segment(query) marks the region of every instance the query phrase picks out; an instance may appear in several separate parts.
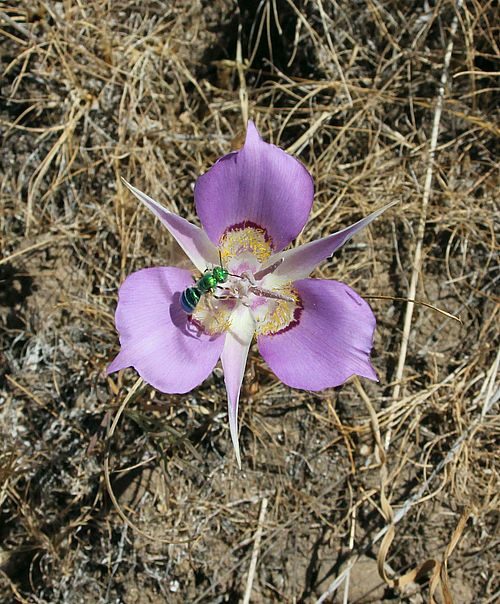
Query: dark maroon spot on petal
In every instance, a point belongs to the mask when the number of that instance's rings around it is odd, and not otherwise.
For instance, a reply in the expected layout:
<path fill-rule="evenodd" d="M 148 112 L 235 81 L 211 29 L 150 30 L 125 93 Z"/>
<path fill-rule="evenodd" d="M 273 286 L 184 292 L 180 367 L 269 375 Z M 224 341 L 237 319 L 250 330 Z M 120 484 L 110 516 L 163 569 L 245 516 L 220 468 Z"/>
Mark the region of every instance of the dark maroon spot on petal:
<path fill-rule="evenodd" d="M 302 301 L 299 297 L 296 308 L 294 309 L 293 318 L 287 326 L 280 330 L 276 332 L 268 334 L 266 335 L 273 336 L 279 335 L 291 330 L 295 327 L 300 323 L 300 319 L 303 311 L 303 306 Z"/>
<path fill-rule="evenodd" d="M 187 320 L 190 324 L 192 326 L 198 329 L 202 332 L 205 333 L 204 328 L 201 322 L 192 315 L 194 314 L 191 314 L 187 316 Z"/>
<path fill-rule="evenodd" d="M 209 336 L 209 340 L 213 340 L 219 337 L 223 333 L 222 329 L 220 332 L 213 333 L 209 332 L 201 322 L 195 316 L 191 314 L 186 316 L 187 322 L 187 329 L 189 333 L 195 337 L 201 337 L 202 335 Z"/>
<path fill-rule="evenodd" d="M 270 236 L 265 228 L 252 221 L 242 221 L 242 222 L 232 225 L 226 228 L 220 239 L 221 242 L 226 233 L 240 230 L 244 230 L 246 228 L 251 228 L 262 232 L 265 240 L 270 246 L 274 249 L 271 236 Z"/>

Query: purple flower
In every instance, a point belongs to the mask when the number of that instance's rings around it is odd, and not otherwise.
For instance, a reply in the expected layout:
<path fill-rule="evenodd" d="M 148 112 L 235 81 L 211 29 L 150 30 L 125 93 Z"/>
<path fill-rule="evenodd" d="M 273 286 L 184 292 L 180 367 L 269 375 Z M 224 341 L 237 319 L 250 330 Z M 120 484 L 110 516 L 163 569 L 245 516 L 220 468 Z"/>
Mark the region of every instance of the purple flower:
<path fill-rule="evenodd" d="M 201 274 L 222 264 L 231 274 L 215 290 L 202 294 L 191 315 L 186 313 L 181 304 L 182 293 L 194 284 L 190 271 L 172 267 L 147 268 L 131 274 L 120 287 L 115 324 L 120 336 L 121 350 L 108 369 L 108 374 L 132 365 L 146 382 L 164 393 L 184 393 L 196 387 L 208 376 L 221 358 L 228 398 L 230 431 L 237 459 L 240 466 L 237 419 L 239 395 L 249 349 L 255 334 L 261 355 L 281 381 L 294 388 L 317 390 L 340 385 L 354 374 L 378 380 L 369 358 L 376 321 L 369 305 L 347 285 L 336 281 L 307 278 L 315 267 L 393 204 L 388 205 L 351 226 L 325 238 L 284 251 L 305 225 L 312 206 L 314 188 L 311 176 L 300 162 L 277 147 L 262 141 L 254 124 L 249 121 L 244 147 L 219 159 L 211 169 L 197 180 L 194 192 L 197 212 L 202 224 L 202 229 L 172 213 L 137 189 L 127 184 L 136 197 L 160 219 Z"/>

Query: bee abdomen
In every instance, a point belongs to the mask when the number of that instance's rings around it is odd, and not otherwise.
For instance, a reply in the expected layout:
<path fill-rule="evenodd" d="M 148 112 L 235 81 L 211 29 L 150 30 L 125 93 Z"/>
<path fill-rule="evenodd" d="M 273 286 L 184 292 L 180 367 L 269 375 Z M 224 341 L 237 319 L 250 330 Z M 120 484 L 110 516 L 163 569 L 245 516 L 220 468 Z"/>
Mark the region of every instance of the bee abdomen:
<path fill-rule="evenodd" d="M 181 295 L 180 301 L 182 308 L 186 313 L 191 314 L 195 309 L 201 297 L 201 293 L 199 289 L 195 287 L 188 287 Z"/>

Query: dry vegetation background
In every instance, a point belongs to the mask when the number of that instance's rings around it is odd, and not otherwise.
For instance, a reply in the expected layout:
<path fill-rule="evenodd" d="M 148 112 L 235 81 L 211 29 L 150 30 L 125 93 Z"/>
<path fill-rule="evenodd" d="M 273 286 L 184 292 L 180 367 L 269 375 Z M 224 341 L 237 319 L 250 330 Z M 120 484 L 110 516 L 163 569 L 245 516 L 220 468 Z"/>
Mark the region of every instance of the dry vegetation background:
<path fill-rule="evenodd" d="M 5 602 L 55 603 L 258 602 L 421 602 L 492 603 L 500 596 L 495 556 L 498 552 L 498 354 L 498 200 L 496 88 L 498 16 L 494 1 L 434 2 L 295 0 L 229 1 L 24 0 L 0 4 L 1 98 L 0 425 L 0 601 Z M 316 393 L 291 390 L 277 381 L 255 350 L 249 361 L 240 412 L 243 470 L 238 472 L 230 442 L 222 377 L 219 369 L 198 389 L 184 396 L 163 395 L 137 382 L 133 369 L 107 379 L 102 372 L 119 348 L 113 321 L 118 286 L 128 273 L 146 266 L 187 264 L 170 236 L 122 187 L 121 176 L 194 222 L 193 181 L 220 156 L 241 143 L 247 111 L 266 138 L 298 155 L 315 177 L 316 195 L 312 218 L 300 238 L 303 242 L 331 232 L 396 199 L 401 202 L 327 262 L 316 276 L 344 280 L 369 299 L 379 320 L 373 357 L 381 384 L 353 381 L 338 389 Z M 427 306 L 408 304 L 416 284 L 416 299 L 459 317 L 462 323 Z"/>

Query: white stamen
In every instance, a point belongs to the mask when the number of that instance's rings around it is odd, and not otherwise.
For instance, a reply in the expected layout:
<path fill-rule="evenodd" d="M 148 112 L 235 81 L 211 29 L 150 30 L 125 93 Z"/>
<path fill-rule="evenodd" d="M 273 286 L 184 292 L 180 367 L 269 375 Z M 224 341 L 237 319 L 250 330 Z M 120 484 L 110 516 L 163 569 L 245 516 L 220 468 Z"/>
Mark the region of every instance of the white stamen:
<path fill-rule="evenodd" d="M 273 264 L 266 268 L 256 272 L 252 277 L 254 280 L 252 284 L 255 284 L 255 281 L 263 279 L 264 277 L 273 272 L 281 265 L 284 260 L 283 256 L 273 263 Z"/>
<path fill-rule="evenodd" d="M 241 273 L 241 278 L 248 280 L 252 285 L 256 285 L 256 280 L 253 274 L 250 270 L 247 270 Z"/>
<path fill-rule="evenodd" d="M 263 288 L 256 286 L 251 285 L 248 289 L 256 295 L 271 299 L 275 299 L 282 300 L 294 303 L 295 301 L 294 297 L 289 296 Z"/>

